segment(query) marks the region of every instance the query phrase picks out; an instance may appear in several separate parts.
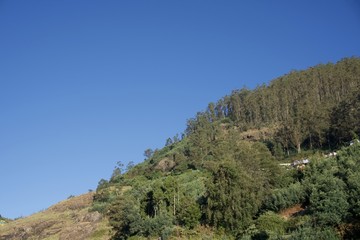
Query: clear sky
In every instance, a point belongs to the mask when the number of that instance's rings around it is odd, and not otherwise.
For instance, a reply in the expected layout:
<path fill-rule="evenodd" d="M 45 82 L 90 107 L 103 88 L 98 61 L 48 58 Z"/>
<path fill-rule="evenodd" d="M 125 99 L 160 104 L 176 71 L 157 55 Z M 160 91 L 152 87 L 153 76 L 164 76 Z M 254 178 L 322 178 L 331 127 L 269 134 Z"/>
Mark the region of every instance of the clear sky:
<path fill-rule="evenodd" d="M 219 99 L 234 90 L 244 87 L 254 88 L 294 69 L 303 69 L 320 63 L 335 62 L 342 58 L 360 55 L 360 2 L 355 0 L 241 1 L 168 0 L 120 1 L 65 0 L 61 1 L 41 0 L 0 0 L 0 215 L 12 218 L 32 214 L 72 195 L 77 195 L 96 188 L 98 181 L 102 178 L 108 179 L 117 161 L 138 163 L 144 160 L 144 149 L 164 147 L 166 139 L 184 131 L 187 120 L 206 108 L 208 103 Z"/>

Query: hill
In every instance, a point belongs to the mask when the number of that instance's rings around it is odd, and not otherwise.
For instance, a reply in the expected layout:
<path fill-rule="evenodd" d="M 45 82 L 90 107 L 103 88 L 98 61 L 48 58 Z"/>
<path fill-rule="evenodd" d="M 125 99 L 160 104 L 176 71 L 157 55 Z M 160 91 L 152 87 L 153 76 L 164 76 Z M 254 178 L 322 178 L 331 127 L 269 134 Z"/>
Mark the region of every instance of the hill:
<path fill-rule="evenodd" d="M 101 216 L 98 212 L 88 212 L 92 204 L 93 193 L 87 193 L 87 194 L 76 196 L 56 204 L 45 210 L 25 218 L 22 218 L 12 221 L 0 226 L 0 240 L 7 240 L 34 239 L 55 239 L 72 240 L 93 239 L 104 240 L 110 238 L 110 234 L 107 220 Z"/>
<path fill-rule="evenodd" d="M 358 198 L 360 194 L 360 146 L 357 140 L 349 147 L 350 141 L 360 136 L 360 58 L 344 58 L 337 63 L 321 64 L 302 71 L 293 71 L 253 90 L 244 88 L 233 92 L 214 103 L 209 103 L 206 110 L 198 113 L 187 122 L 187 128 L 183 134 L 168 138 L 164 147 L 160 149 L 145 149 L 145 161 L 135 166 L 130 163 L 126 167 L 119 161 L 109 180 L 101 179 L 95 192 L 69 199 L 35 215 L 6 224 L 0 228 L 0 239 L 159 239 L 250 239 L 353 239 L 360 233 L 360 204 Z M 307 159 L 301 167 L 285 168 L 279 164 Z"/>
<path fill-rule="evenodd" d="M 356 156 L 344 157 L 342 164 L 336 161 L 340 159 L 325 161 L 323 155 L 338 149 L 350 140 L 359 136 L 360 116 L 360 58 L 346 58 L 335 64 L 323 64 L 301 71 L 293 71 L 253 90 L 245 89 L 237 90 L 215 103 L 210 103 L 205 111 L 197 113 L 195 117 L 189 120 L 184 134 L 167 139 L 165 148 L 145 151 L 146 161 L 136 166 L 130 166 L 125 170 L 121 163 L 116 167 L 109 181 L 102 179 L 95 194 L 94 209 L 106 214 L 115 232 L 114 239 L 160 237 L 170 239 L 175 236 L 191 239 L 194 229 L 200 238 L 199 226 L 213 233 L 220 238 L 253 238 L 258 239 L 306 236 L 316 235 L 320 238 L 337 239 L 345 236 L 351 236 L 353 229 L 341 233 L 336 230 L 343 226 L 348 226 L 357 216 L 352 209 L 355 203 L 351 199 L 354 189 L 347 179 L 337 176 L 346 174 L 342 171 L 328 172 L 328 168 L 348 167 L 345 163 Z M 298 169 L 286 170 L 280 167 L 279 163 L 305 159 L 310 159 L 311 164 Z M 284 220 L 281 216 L 281 211 L 300 205 L 305 216 L 298 216 L 290 220 Z M 321 173 L 326 172 L 322 179 L 317 179 L 319 172 L 314 172 L 319 167 Z M 338 215 L 328 215 L 329 209 L 336 209 Z M 327 184 L 338 187 L 321 190 Z M 325 162 L 331 166 L 319 164 Z M 323 210 L 320 206 L 327 206 Z"/>

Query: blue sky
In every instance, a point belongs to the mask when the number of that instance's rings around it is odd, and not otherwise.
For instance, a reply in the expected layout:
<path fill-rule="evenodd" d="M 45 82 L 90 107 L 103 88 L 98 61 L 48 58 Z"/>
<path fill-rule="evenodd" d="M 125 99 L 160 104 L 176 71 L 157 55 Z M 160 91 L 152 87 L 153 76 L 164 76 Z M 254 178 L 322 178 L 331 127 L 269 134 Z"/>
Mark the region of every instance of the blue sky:
<path fill-rule="evenodd" d="M 96 187 L 101 178 L 109 178 L 117 161 L 138 163 L 142 161 L 144 150 L 148 148 L 161 148 L 165 143 L 166 139 L 184 131 L 187 120 L 206 108 L 209 102 L 216 101 L 233 90 L 246 86 L 250 88 L 269 81 L 294 69 L 303 69 L 320 63 L 335 62 L 344 57 L 360 56 L 360 4 L 356 0 L 310 1 L 204 1 L 200 0 L 190 1 L 98 1 L 0 0 L 0 215 L 12 218 L 32 214 L 72 195 L 78 195 Z"/>

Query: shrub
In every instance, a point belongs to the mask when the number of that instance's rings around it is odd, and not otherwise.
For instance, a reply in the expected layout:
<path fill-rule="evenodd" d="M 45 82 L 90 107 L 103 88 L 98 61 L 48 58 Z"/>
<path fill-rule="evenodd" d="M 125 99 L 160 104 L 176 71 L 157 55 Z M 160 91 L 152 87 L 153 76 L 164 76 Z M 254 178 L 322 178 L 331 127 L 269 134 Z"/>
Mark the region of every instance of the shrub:
<path fill-rule="evenodd" d="M 184 199 L 183 203 L 177 215 L 177 219 L 178 219 L 180 224 L 190 229 L 191 229 L 197 226 L 199 222 L 199 220 L 201 216 L 201 212 L 198 204 L 192 199 Z"/>
<path fill-rule="evenodd" d="M 330 228 L 321 228 L 303 227 L 305 228 L 300 228 L 292 233 L 290 239 L 295 240 L 311 240 L 315 239 L 326 240 L 339 240 L 340 238 L 338 234 L 336 233 L 334 229 Z"/>
<path fill-rule="evenodd" d="M 304 201 L 305 197 L 305 192 L 303 187 L 300 182 L 297 182 L 285 188 L 275 189 L 271 195 L 266 198 L 263 204 L 263 208 L 268 210 L 275 211 L 279 211 L 286 208 L 290 207 L 298 203 L 300 203 Z"/>
<path fill-rule="evenodd" d="M 286 227 L 286 222 L 282 217 L 277 214 L 273 213 L 275 212 L 268 211 L 260 216 L 256 221 L 256 228 L 262 232 L 265 232 L 269 235 L 281 235 L 285 233 Z"/>

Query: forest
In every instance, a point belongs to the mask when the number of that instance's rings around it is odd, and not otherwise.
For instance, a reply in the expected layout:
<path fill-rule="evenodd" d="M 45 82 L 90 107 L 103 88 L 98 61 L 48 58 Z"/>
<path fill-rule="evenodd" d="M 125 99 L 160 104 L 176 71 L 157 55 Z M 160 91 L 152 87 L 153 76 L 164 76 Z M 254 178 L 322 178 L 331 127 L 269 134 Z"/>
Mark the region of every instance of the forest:
<path fill-rule="evenodd" d="M 343 59 L 336 63 L 321 64 L 304 70 L 294 71 L 253 89 L 242 88 L 233 92 L 214 103 L 209 103 L 206 109 L 187 121 L 187 127 L 184 133 L 167 139 L 162 149 L 145 149 L 143 162 L 136 165 L 129 163 L 126 167 L 119 161 L 109 180 L 101 179 L 96 190 L 92 210 L 102 212 L 109 220 L 114 232 L 113 239 L 237 239 L 352 239 L 360 235 L 360 144 L 358 140 L 360 133 L 360 58 L 353 57 Z M 302 159 L 310 159 L 309 164 L 300 167 L 282 166 L 281 163 L 289 163 Z"/>

